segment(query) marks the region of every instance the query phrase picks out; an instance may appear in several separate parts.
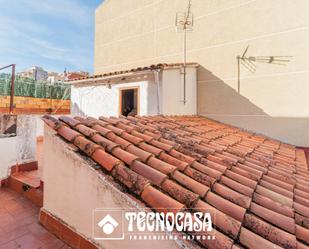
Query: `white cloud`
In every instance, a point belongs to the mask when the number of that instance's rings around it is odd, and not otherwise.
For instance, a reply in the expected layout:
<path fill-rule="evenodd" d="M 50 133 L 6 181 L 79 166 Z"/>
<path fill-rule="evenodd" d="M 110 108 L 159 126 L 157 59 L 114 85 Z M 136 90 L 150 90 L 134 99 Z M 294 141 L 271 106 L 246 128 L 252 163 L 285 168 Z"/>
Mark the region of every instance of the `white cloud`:
<path fill-rule="evenodd" d="M 88 26 L 92 24 L 92 20 L 89 20 L 89 11 L 92 11 L 87 5 L 83 5 L 79 2 L 72 0 L 46 0 L 42 1 L 38 0 L 18 0 L 19 6 L 18 8 L 22 8 L 28 12 L 26 13 L 39 14 L 46 14 L 55 18 L 60 18 L 64 20 L 70 21 L 81 26 Z"/>
<path fill-rule="evenodd" d="M 16 63 L 24 69 L 35 64 L 45 66 L 44 63 L 48 65 L 61 65 L 61 69 L 65 64 L 69 67 L 81 70 L 85 70 L 92 67 L 92 43 L 89 37 L 93 29 L 92 24 L 93 9 L 74 0 L 0 0 L 0 64 Z"/>

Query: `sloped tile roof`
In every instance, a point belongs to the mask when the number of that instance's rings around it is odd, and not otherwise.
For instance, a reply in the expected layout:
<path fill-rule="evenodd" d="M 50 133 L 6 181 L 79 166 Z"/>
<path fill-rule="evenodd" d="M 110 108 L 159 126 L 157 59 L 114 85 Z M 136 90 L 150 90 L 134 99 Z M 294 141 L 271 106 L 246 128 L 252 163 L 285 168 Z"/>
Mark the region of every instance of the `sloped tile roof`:
<path fill-rule="evenodd" d="M 183 66 L 183 63 L 158 63 L 160 64 L 155 64 L 148 66 L 138 67 L 125 70 L 122 70 L 109 72 L 87 76 L 77 77 L 72 77 L 67 80 L 67 82 L 83 80 L 92 79 L 102 78 L 112 76 L 121 75 L 129 73 L 141 72 L 142 71 L 156 70 L 161 69 L 172 68 L 176 67 Z M 192 62 L 187 62 L 186 65 L 189 66 L 196 66 L 199 64 Z"/>
<path fill-rule="evenodd" d="M 107 117 L 93 118 L 71 117 L 63 116 L 58 119 L 44 115 L 43 120 L 63 138 L 102 166 L 104 170 L 138 196 L 153 209 L 163 208 L 181 210 L 185 208 L 193 208 L 197 210 L 208 210 L 215 215 L 216 241 L 199 241 L 202 245 L 208 248 L 272 248 L 309 248 L 309 172 L 304 151 L 293 146 L 259 135 L 248 132 L 198 116 L 164 116 L 105 118 Z"/>

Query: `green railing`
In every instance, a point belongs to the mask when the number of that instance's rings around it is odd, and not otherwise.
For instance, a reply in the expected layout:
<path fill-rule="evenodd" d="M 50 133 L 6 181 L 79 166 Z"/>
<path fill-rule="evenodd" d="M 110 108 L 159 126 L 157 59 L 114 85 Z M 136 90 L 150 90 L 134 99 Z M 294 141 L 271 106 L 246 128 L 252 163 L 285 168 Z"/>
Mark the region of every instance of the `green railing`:
<path fill-rule="evenodd" d="M 19 77 L 21 76 L 15 76 L 14 91 L 14 96 L 19 96 L 39 98 L 63 99 L 70 99 L 70 86 L 62 83 L 49 84 L 51 83 L 44 81 L 37 81 L 33 79 L 29 78 Z M 11 75 L 5 74 L 0 74 L 0 95 L 10 96 L 11 92 Z"/>

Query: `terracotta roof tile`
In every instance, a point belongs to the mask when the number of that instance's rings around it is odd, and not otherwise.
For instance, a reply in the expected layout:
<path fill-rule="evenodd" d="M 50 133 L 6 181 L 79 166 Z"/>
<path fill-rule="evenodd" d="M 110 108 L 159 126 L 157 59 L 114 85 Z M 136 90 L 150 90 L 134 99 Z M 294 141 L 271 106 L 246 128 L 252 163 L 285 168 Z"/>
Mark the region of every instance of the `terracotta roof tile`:
<path fill-rule="evenodd" d="M 100 149 L 98 149 L 91 155 L 92 159 L 98 163 L 104 168 L 109 171 L 111 171 L 120 161 L 115 158 L 109 154 L 104 151 Z"/>
<path fill-rule="evenodd" d="M 309 230 L 309 218 L 303 216 L 298 214 L 299 213 L 295 213 L 295 223 L 305 228 L 308 228 Z"/>
<path fill-rule="evenodd" d="M 149 206 L 155 209 L 160 212 L 176 212 L 184 209 L 185 205 L 184 205 L 172 198 L 167 195 L 164 194 L 160 191 L 151 186 L 147 186 L 143 192 L 142 191 L 141 197 Z"/>
<path fill-rule="evenodd" d="M 160 156 L 162 153 L 164 151 L 156 147 L 151 145 L 144 142 L 140 143 L 137 145 L 142 149 L 146 151 L 155 155 L 156 156 Z"/>
<path fill-rule="evenodd" d="M 160 186 L 163 181 L 167 178 L 167 176 L 159 171 L 139 161 L 134 161 L 131 166 L 130 168 L 135 172 L 143 176 L 147 179 L 151 181 L 150 182 L 157 186 Z"/>
<path fill-rule="evenodd" d="M 111 130 L 105 128 L 102 126 L 98 124 L 94 124 L 92 127 L 92 129 L 96 130 L 98 132 L 103 136 L 105 136 L 109 133 L 112 133 L 112 131 L 109 131 Z"/>
<path fill-rule="evenodd" d="M 234 239 L 236 239 L 240 230 L 241 224 L 242 223 L 233 218 L 228 215 L 227 215 L 214 207 L 201 200 L 198 200 L 194 208 L 199 211 L 203 212 L 203 211 L 207 210 L 207 212 L 210 212 L 211 216 L 214 217 L 213 221 L 216 227 L 222 231 L 227 235 L 231 236 Z"/>
<path fill-rule="evenodd" d="M 154 140 L 149 141 L 149 145 L 150 144 L 154 146 L 167 152 L 171 151 L 173 148 L 173 146 L 157 141 L 153 139 Z"/>
<path fill-rule="evenodd" d="M 211 188 L 214 184 L 216 181 L 216 179 L 195 169 L 191 167 L 187 167 L 184 171 L 184 173 L 188 176 L 189 176 L 193 179 Z"/>
<path fill-rule="evenodd" d="M 198 241 L 202 245 L 209 248 L 286 248 L 309 248 L 309 171 L 304 150 L 273 140 L 262 135 L 254 134 L 198 116 L 184 116 L 118 117 L 99 117 L 101 119 L 63 116 L 58 119 L 50 116 L 43 116 L 44 122 L 57 132 L 57 134 L 85 155 L 89 156 L 103 168 L 106 174 L 111 174 L 116 181 L 124 185 L 130 192 L 135 194 L 153 209 L 174 212 L 187 208 L 192 212 L 206 209 L 215 217 L 213 221 L 217 240 Z"/>
<path fill-rule="evenodd" d="M 222 173 L 224 173 L 227 169 L 227 167 L 218 163 L 215 162 L 210 159 L 212 158 L 206 159 L 205 158 L 201 160 L 202 163 L 207 166 Z"/>
<path fill-rule="evenodd" d="M 84 135 L 88 137 L 92 137 L 94 135 L 98 133 L 99 132 L 82 124 L 77 124 L 79 125 L 75 125 L 77 126 L 75 127 L 77 131 L 78 131 Z"/>
<path fill-rule="evenodd" d="M 307 244 L 309 244 L 309 229 L 303 227 L 298 225 L 296 225 L 296 232 L 295 234 L 298 239 Z"/>
<path fill-rule="evenodd" d="M 121 164 L 120 165 L 116 165 L 113 169 L 112 174 L 115 178 L 126 186 L 133 192 L 140 195 L 142 192 L 150 183 L 147 179 L 140 175 L 134 172 L 128 168 Z"/>
<path fill-rule="evenodd" d="M 167 175 L 169 175 L 173 173 L 173 172 L 178 168 L 174 166 L 165 162 L 154 157 L 150 157 L 147 161 L 147 164 L 161 172 Z"/>
<path fill-rule="evenodd" d="M 213 187 L 214 192 L 218 194 L 228 200 L 238 205 L 247 209 L 250 207 L 251 200 L 252 199 L 247 196 L 241 194 L 219 183 L 215 183 Z"/>
<path fill-rule="evenodd" d="M 250 207 L 250 211 L 256 215 L 281 228 L 282 229 L 287 231 L 293 234 L 295 233 L 295 223 L 294 219 L 280 214 L 276 212 L 269 209 L 263 207 L 257 204 L 253 203 L 252 203 Z"/>
<path fill-rule="evenodd" d="M 167 68 L 178 68 L 183 66 L 183 63 L 157 63 L 159 64 L 155 64 L 148 66 L 138 67 L 126 70 L 122 70 L 118 71 L 108 72 L 102 74 L 90 75 L 92 76 L 86 75 L 77 75 L 79 74 L 75 75 L 77 76 L 67 80 L 67 82 L 72 82 L 90 80 L 100 79 L 104 79 L 111 76 L 117 76 L 121 77 L 127 74 L 138 72 L 146 71 L 161 70 Z M 187 65 L 188 66 L 198 67 L 198 64 L 193 62 L 188 62 Z"/>
<path fill-rule="evenodd" d="M 95 142 L 100 145 L 106 150 L 110 152 L 115 148 L 120 146 L 115 143 L 105 138 L 98 134 L 96 134 L 92 136 L 91 139 Z"/>
<path fill-rule="evenodd" d="M 136 145 L 137 145 L 143 142 L 143 139 L 137 137 L 130 134 L 126 132 L 123 132 L 121 135 L 122 138 L 125 139 L 130 142 Z"/>
<path fill-rule="evenodd" d="M 124 149 L 129 146 L 131 145 L 131 143 L 124 139 L 118 136 L 111 132 L 109 134 L 108 132 L 105 136 L 105 137 L 114 142 L 118 144 Z"/>
<path fill-rule="evenodd" d="M 245 217 L 244 222 L 244 226 L 255 232 L 261 236 L 278 245 L 283 247 L 284 248 L 297 248 L 295 235 L 293 235 L 289 233 L 275 227 L 253 215 L 249 214 L 246 214 Z"/>
<path fill-rule="evenodd" d="M 248 248 L 253 249 L 262 249 L 260 248 L 267 249 L 281 249 L 282 247 L 273 243 L 259 235 L 243 227 L 242 226 L 239 238 L 241 244 L 242 244 Z"/>
<path fill-rule="evenodd" d="M 78 147 L 78 148 L 89 156 L 90 156 L 94 153 L 96 149 L 101 148 L 101 146 L 100 146 L 95 143 L 94 143 L 82 136 L 77 136 L 74 140 L 74 145 Z"/>
<path fill-rule="evenodd" d="M 154 139 L 153 137 L 146 135 L 137 131 L 133 131 L 132 130 L 131 135 L 133 135 L 140 138 L 149 143 L 150 142 Z"/>
<path fill-rule="evenodd" d="M 219 180 L 221 177 L 223 173 L 207 166 L 205 166 L 205 165 L 195 161 L 191 164 L 191 168 L 192 167 L 197 170 L 203 173 L 204 173 L 209 176 L 216 179 L 217 180 Z"/>
<path fill-rule="evenodd" d="M 295 211 L 300 214 L 308 218 L 309 218 L 309 207 L 307 207 L 301 204 L 295 202 L 293 206 Z"/>
<path fill-rule="evenodd" d="M 294 201 L 305 206 L 309 207 L 309 200 L 306 199 L 300 196 L 295 194 L 294 197 Z"/>
<path fill-rule="evenodd" d="M 233 240 L 227 236 L 218 231 L 214 229 L 213 234 L 215 235 L 215 239 L 213 240 L 201 240 L 200 243 L 207 248 L 216 249 L 231 249 L 233 245 Z M 201 233 L 195 233 L 198 235 L 204 235 Z"/>
<path fill-rule="evenodd" d="M 217 208 L 219 210 L 229 215 L 235 219 L 241 222 L 243 220 L 246 209 L 243 208 L 231 202 L 224 198 L 223 198 L 216 194 L 212 192 L 208 192 L 205 198 L 206 202 Z"/>
<path fill-rule="evenodd" d="M 260 180 L 259 184 L 264 187 L 275 192 L 285 196 L 289 198 L 293 199 L 294 194 L 293 193 L 293 192 L 287 190 L 282 188 L 282 187 L 271 183 L 267 181 L 261 180 Z"/>
<path fill-rule="evenodd" d="M 130 145 L 126 147 L 126 150 L 131 153 L 135 155 L 141 160 L 144 162 L 147 162 L 149 158 L 153 156 L 152 154 L 143 150 L 139 148 L 134 145 L 130 144 Z M 116 140 L 115 142 L 117 142 Z"/>
<path fill-rule="evenodd" d="M 57 133 L 61 136 L 67 140 L 71 142 L 73 142 L 76 137 L 80 136 L 82 135 L 78 132 L 64 125 L 62 126 L 58 129 L 57 128 Z"/>
<path fill-rule="evenodd" d="M 119 147 L 114 148 L 111 152 L 111 154 L 112 154 L 119 159 L 128 165 L 132 165 L 134 161 L 138 159 L 138 157 L 124 150 Z"/>
<path fill-rule="evenodd" d="M 269 198 L 281 204 L 282 205 L 287 206 L 291 208 L 292 208 L 293 204 L 293 200 L 280 194 L 268 189 L 263 187 L 260 184 L 256 189 L 256 193 L 262 194 L 261 195 Z"/>
<path fill-rule="evenodd" d="M 228 177 L 224 176 L 222 176 L 220 180 L 220 184 L 221 183 L 225 185 L 238 192 L 251 197 L 254 191 L 254 189 L 240 183 Z"/>
<path fill-rule="evenodd" d="M 80 121 L 77 120 L 71 117 L 67 116 L 60 116 L 59 119 L 60 120 L 72 127 L 77 126 L 75 125 L 80 124 Z"/>
<path fill-rule="evenodd" d="M 294 213 L 293 209 L 285 205 L 281 205 L 281 204 L 267 197 L 261 195 L 257 193 L 254 193 L 253 200 L 256 203 L 264 207 L 289 217 L 293 218 L 294 214 Z M 294 207 L 295 209 L 295 205 L 294 203 Z"/>
<path fill-rule="evenodd" d="M 186 206 L 190 208 L 191 207 L 196 203 L 199 197 L 198 195 L 188 190 L 171 180 L 167 179 L 162 183 L 161 188 L 171 196 L 180 202 L 185 204 Z"/>
<path fill-rule="evenodd" d="M 255 189 L 257 185 L 257 182 L 247 177 L 247 172 L 245 172 L 239 169 L 234 169 L 233 171 L 231 170 L 227 170 L 224 175 L 228 177 L 233 180 L 234 180 L 240 183 L 253 189 Z M 243 174 L 239 174 L 239 172 L 242 172 Z M 243 175 L 244 173 L 246 175 Z"/>
<path fill-rule="evenodd" d="M 182 173 L 176 170 L 172 176 L 172 178 L 182 185 L 186 187 L 192 191 L 198 194 L 202 197 L 204 197 L 209 190 L 209 187 L 206 186 L 198 182 Z"/>
<path fill-rule="evenodd" d="M 188 163 L 182 161 L 176 158 L 175 158 L 164 152 L 162 152 L 159 156 L 160 159 L 172 165 L 176 166 L 179 170 L 183 171 L 188 167 Z"/>
<path fill-rule="evenodd" d="M 309 246 L 307 246 L 304 244 L 298 241 L 297 242 L 297 249 L 309 249 Z"/>

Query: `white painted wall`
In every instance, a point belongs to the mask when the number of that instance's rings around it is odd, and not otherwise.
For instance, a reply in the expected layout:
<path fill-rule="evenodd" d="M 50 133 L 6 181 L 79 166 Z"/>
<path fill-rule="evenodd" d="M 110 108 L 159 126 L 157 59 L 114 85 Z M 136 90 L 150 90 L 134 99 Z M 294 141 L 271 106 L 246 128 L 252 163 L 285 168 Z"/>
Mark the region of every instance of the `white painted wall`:
<path fill-rule="evenodd" d="M 17 115 L 17 136 L 13 137 L 0 138 L 0 180 L 8 177 L 9 173 L 9 168 L 14 165 L 18 163 L 19 164 L 27 162 L 35 161 L 36 139 L 36 124 L 37 120 L 35 116 L 25 115 Z"/>
<path fill-rule="evenodd" d="M 71 97 L 71 114 L 73 115 L 90 116 L 98 118 L 100 116 L 119 116 L 119 100 L 120 88 L 131 87 L 139 87 L 140 101 L 140 115 L 153 115 L 157 113 L 156 109 L 157 103 L 157 99 L 153 92 L 157 93 L 156 92 L 156 84 L 150 81 L 145 81 L 141 82 L 129 83 L 111 85 L 110 89 L 105 86 L 96 86 L 76 87 L 72 86 Z"/>
<path fill-rule="evenodd" d="M 93 163 L 76 153 L 62 140 L 54 135 L 54 131 L 45 125 L 44 148 L 44 167 L 43 171 L 44 191 L 44 201 L 43 208 L 72 227 L 79 233 L 90 240 L 92 240 L 92 213 L 96 208 L 113 209 L 117 208 L 124 210 L 129 208 L 135 210 L 144 207 L 142 203 L 126 193 L 108 176 L 98 170 L 92 168 Z M 180 248 L 182 242 L 178 241 L 132 241 L 127 239 L 125 240 L 119 240 L 97 241 L 102 248 L 117 249 L 117 248 L 142 249 L 149 247 L 150 242 L 152 248 L 173 249 Z"/>
<path fill-rule="evenodd" d="M 165 70 L 163 71 L 162 80 L 161 96 L 162 106 L 162 114 L 167 115 L 193 115 L 197 114 L 197 99 L 196 76 L 196 68 L 187 68 L 186 81 L 186 102 L 184 105 L 184 85 L 183 74 L 181 73 L 181 69 Z"/>
<path fill-rule="evenodd" d="M 197 113 L 197 103 L 196 76 L 197 72 L 196 68 L 187 68 L 187 80 L 186 89 L 187 101 L 185 105 L 183 103 L 183 75 L 180 69 L 170 69 L 162 71 L 160 77 L 161 80 L 159 90 L 160 94 L 158 97 L 158 90 L 157 83 L 153 81 L 134 82 L 128 83 L 111 85 L 111 90 L 105 86 L 92 86 L 78 87 L 72 86 L 71 97 L 71 114 L 73 115 L 90 116 L 98 118 L 100 116 L 119 116 L 119 100 L 120 88 L 133 87 L 139 86 L 140 106 L 138 115 L 155 115 L 159 114 L 172 115 L 192 115 Z"/>

